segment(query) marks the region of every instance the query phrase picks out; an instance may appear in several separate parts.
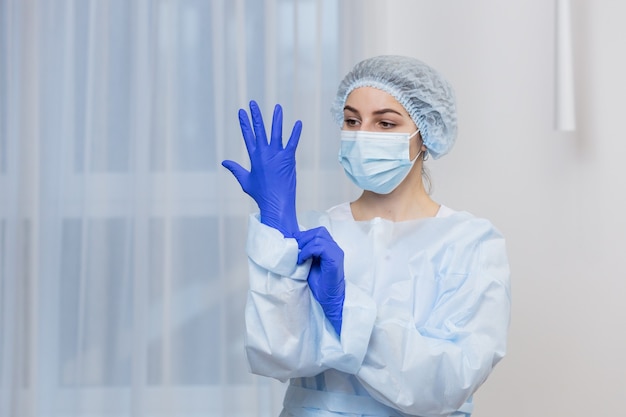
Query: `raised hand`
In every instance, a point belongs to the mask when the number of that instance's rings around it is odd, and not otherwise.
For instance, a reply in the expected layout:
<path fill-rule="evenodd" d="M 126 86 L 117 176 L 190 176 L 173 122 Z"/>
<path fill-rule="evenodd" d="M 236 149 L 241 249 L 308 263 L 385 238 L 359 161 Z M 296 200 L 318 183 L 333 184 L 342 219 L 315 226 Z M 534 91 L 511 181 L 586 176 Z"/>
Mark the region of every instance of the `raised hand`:
<path fill-rule="evenodd" d="M 251 168 L 249 172 L 236 162 L 229 160 L 222 161 L 222 165 L 232 172 L 244 191 L 254 199 L 258 206 L 260 211 L 261 222 L 282 232 L 284 236 L 290 237 L 299 230 L 297 220 L 295 204 L 296 198 L 296 173 L 295 154 L 301 133 L 302 125 L 301 121 L 296 121 L 287 144 L 283 147 L 282 135 L 283 113 L 280 105 L 276 105 L 274 109 L 270 140 L 268 143 L 261 112 L 256 102 L 250 101 L 250 113 L 252 121 L 252 126 L 245 110 L 239 109 L 239 120 L 243 137 L 251 163 Z"/>

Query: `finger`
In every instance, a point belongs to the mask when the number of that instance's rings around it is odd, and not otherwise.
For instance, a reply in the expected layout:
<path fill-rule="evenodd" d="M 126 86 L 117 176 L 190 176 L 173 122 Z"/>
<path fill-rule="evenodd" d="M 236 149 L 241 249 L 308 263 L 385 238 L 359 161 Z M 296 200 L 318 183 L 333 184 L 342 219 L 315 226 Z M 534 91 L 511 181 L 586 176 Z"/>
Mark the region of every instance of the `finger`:
<path fill-rule="evenodd" d="M 320 258 L 323 257 L 325 250 L 325 245 L 321 244 L 317 241 L 311 241 L 302 247 L 298 255 L 298 264 L 300 264 L 312 257 L 316 257 Z"/>
<path fill-rule="evenodd" d="M 256 146 L 267 145 L 267 138 L 262 116 L 260 109 L 255 101 L 250 101 L 250 109 L 252 120 L 252 125 L 255 133 L 256 139 Z"/>
<path fill-rule="evenodd" d="M 235 161 L 227 160 L 222 161 L 222 166 L 229 170 L 237 180 L 244 191 L 247 193 L 248 178 L 249 172 Z"/>
<path fill-rule="evenodd" d="M 287 144 L 285 147 L 286 150 L 293 151 L 297 148 L 299 141 L 302 129 L 302 122 L 299 120 L 295 122 L 291 135 Z"/>
<path fill-rule="evenodd" d="M 301 249 L 316 236 L 317 228 L 313 229 L 307 230 L 303 230 L 299 232 L 294 233 L 293 237 L 295 238 L 298 243 L 298 248 Z"/>
<path fill-rule="evenodd" d="M 282 143 L 282 135 L 283 117 L 283 113 L 282 108 L 278 103 L 274 109 L 272 124 L 271 134 L 270 145 L 273 149 L 279 150 L 283 148 Z"/>
<path fill-rule="evenodd" d="M 249 120 L 248 115 L 245 110 L 241 109 L 239 111 L 239 121 L 242 134 L 247 151 L 250 157 L 256 149 L 255 136 L 250 124 Z"/>
<path fill-rule="evenodd" d="M 296 232 L 293 237 L 297 240 L 300 249 L 317 237 L 326 237 L 330 239 L 330 235 L 325 227 L 321 226 L 322 227 L 317 227 L 312 229 Z"/>
<path fill-rule="evenodd" d="M 298 257 L 298 263 L 301 263 L 312 257 L 325 257 L 328 249 L 337 244 L 332 239 L 326 228 L 322 226 L 314 229 L 294 234 L 294 238 L 297 240 L 300 251 Z"/>

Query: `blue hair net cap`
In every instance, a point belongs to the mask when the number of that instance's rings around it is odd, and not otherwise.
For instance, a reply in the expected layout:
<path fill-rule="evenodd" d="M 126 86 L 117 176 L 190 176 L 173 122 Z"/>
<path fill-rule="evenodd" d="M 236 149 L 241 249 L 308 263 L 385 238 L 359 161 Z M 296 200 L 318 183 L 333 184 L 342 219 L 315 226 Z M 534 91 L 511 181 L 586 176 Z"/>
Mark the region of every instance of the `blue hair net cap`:
<path fill-rule="evenodd" d="M 392 55 L 384 55 L 367 59 L 360 62 L 347 74 L 339 85 L 337 94 L 331 110 L 334 119 L 341 127 L 344 119 L 344 108 L 348 95 L 355 89 L 361 87 L 373 87 L 386 92 L 395 98 L 405 109 L 420 131 L 422 139 L 430 154 L 436 159 L 448 153 L 454 145 L 457 134 L 457 121 L 455 97 L 452 87 L 436 70 L 421 61 L 411 57 Z"/>

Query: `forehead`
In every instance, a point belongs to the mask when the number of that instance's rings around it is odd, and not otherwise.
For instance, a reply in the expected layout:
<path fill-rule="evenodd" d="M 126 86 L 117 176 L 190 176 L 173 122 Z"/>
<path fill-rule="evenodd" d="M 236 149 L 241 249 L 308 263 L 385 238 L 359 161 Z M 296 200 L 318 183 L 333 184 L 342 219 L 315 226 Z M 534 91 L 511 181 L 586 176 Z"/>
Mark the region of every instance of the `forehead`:
<path fill-rule="evenodd" d="M 356 109 L 362 112 L 371 112 L 386 108 L 394 109 L 403 114 L 409 115 L 404 108 L 393 96 L 386 92 L 377 88 L 371 87 L 360 87 L 353 90 L 346 99 L 345 105 Z"/>

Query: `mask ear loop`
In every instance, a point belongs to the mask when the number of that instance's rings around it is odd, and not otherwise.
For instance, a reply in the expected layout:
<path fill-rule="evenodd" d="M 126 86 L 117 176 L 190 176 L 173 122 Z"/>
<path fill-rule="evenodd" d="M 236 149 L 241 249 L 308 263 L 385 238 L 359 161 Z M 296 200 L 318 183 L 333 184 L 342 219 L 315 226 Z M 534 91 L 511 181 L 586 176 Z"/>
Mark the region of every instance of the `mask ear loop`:
<path fill-rule="evenodd" d="M 421 153 L 422 155 L 422 151 L 420 148 L 420 150 L 414 159 L 410 161 L 412 164 L 417 160 L 420 155 Z M 413 138 L 418 132 L 419 134 L 419 129 L 414 132 L 414 133 L 409 136 L 409 140 Z M 425 152 L 424 154 L 424 161 L 426 157 L 427 156 Z"/>
<path fill-rule="evenodd" d="M 417 159 L 419 158 L 420 154 L 422 154 L 422 153 L 421 149 L 413 160 L 410 160 L 411 164 L 414 164 Z"/>

